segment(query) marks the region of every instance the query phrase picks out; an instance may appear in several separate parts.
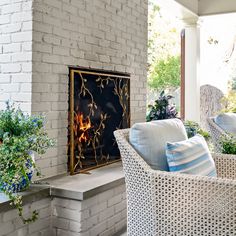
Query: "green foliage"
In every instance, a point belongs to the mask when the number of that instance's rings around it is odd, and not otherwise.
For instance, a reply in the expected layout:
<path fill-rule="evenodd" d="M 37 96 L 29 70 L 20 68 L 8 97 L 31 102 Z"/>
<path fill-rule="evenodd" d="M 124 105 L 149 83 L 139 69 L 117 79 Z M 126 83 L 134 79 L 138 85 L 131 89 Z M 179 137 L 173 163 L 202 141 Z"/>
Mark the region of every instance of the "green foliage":
<path fill-rule="evenodd" d="M 156 40 L 158 36 L 158 32 L 156 32 L 155 27 L 155 22 L 157 17 L 161 19 L 162 19 L 160 12 L 160 8 L 159 6 L 155 4 L 150 1 L 149 4 L 149 10 L 148 27 L 149 31 L 148 44 L 148 61 L 151 63 L 156 56 L 156 54 L 155 52 L 157 48 L 156 47 Z"/>
<path fill-rule="evenodd" d="M 49 138 L 44 128 L 44 117 L 40 116 L 30 116 L 24 113 L 19 109 L 14 108 L 14 106 L 7 103 L 7 109 L 0 111 L 0 185 L 3 192 L 8 195 L 14 206 L 18 209 L 20 217 L 21 217 L 24 223 L 35 221 L 37 218 L 38 213 L 34 211 L 32 216 L 26 220 L 23 216 L 22 201 L 20 194 L 14 193 L 18 190 L 15 187 L 22 183 L 23 178 L 25 182 L 25 188 L 29 187 L 30 183 L 30 180 L 28 176 L 32 171 L 32 167 L 35 168 L 35 164 L 31 154 L 33 152 L 40 154 L 44 154 L 48 148 L 54 146 L 54 140 Z"/>
<path fill-rule="evenodd" d="M 236 139 L 233 135 L 229 134 L 226 136 L 222 136 L 220 140 L 220 144 L 222 149 L 221 150 L 222 153 L 225 154 L 236 154 Z"/>
<path fill-rule="evenodd" d="M 155 0 L 149 0 L 148 29 L 148 62 L 152 68 L 152 63 L 160 59 L 164 59 L 171 55 L 179 55 L 180 49 L 180 32 L 182 29 L 182 25 L 181 21 L 178 21 L 175 17 L 171 17 L 170 15 L 165 13 L 160 7 Z"/>
<path fill-rule="evenodd" d="M 148 62 L 149 66 L 148 81 L 148 85 L 151 90 L 155 90 L 159 92 L 163 90 L 172 91 L 180 86 L 180 32 L 182 29 L 182 23 L 175 18 L 165 13 L 160 7 L 155 0 L 151 0 L 149 1 L 148 36 Z"/>
<path fill-rule="evenodd" d="M 214 39 L 211 35 L 208 40 L 207 40 L 210 45 L 213 45 L 211 44 L 215 45 L 219 43 L 220 42 L 216 39 Z"/>
<path fill-rule="evenodd" d="M 232 78 L 231 85 L 233 91 L 236 91 L 236 78 L 234 78 L 236 77 Z"/>
<path fill-rule="evenodd" d="M 194 135 L 198 134 L 202 135 L 205 139 L 207 141 L 209 140 L 210 136 L 210 135 L 207 131 L 203 130 L 197 122 L 186 120 L 184 123 L 188 137 L 189 138 L 193 137 Z"/>
<path fill-rule="evenodd" d="M 147 121 L 155 120 L 159 120 L 166 119 L 175 118 L 177 115 L 177 113 L 174 105 L 170 105 L 168 101 L 174 97 L 170 95 L 165 95 L 164 91 L 162 91 L 158 99 L 156 100 L 154 105 L 149 105 L 149 108 L 150 110 L 146 118 Z"/>
<path fill-rule="evenodd" d="M 232 90 L 226 95 L 226 97 L 225 95 L 221 101 L 222 106 L 224 107 L 220 112 L 220 113 L 231 112 L 236 112 L 236 92 Z"/>
<path fill-rule="evenodd" d="M 172 88 L 178 88 L 180 85 L 180 57 L 178 56 L 170 56 L 166 59 L 161 59 L 155 62 L 155 63 L 149 77 L 148 82 L 149 87 L 160 91 L 161 90 Z"/>

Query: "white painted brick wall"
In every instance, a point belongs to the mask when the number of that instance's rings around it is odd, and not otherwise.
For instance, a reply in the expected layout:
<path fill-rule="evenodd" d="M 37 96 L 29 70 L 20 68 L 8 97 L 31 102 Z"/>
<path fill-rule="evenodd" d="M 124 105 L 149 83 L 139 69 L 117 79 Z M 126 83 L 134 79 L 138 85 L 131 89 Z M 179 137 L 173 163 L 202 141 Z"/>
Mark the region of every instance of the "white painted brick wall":
<path fill-rule="evenodd" d="M 50 135 L 58 140 L 58 144 L 53 152 L 48 152 L 45 156 L 45 160 L 36 160 L 41 168 L 45 177 L 53 176 L 67 171 L 67 157 L 68 79 L 68 66 L 73 65 L 131 73 L 131 122 L 144 121 L 145 117 L 147 47 L 147 0 L 131 0 L 127 1 L 121 0 L 45 0 L 0 0 L 0 109 L 4 107 L 6 100 L 11 99 L 20 104 L 23 110 L 30 112 L 46 113 L 48 118 L 47 127 Z"/>
<path fill-rule="evenodd" d="M 52 236 L 51 225 L 51 199 L 49 198 L 44 198 L 46 199 L 39 200 L 28 204 L 23 207 L 24 211 L 26 217 L 30 215 L 32 211 L 36 209 L 39 213 L 39 219 L 35 222 L 30 224 L 24 225 L 20 218 L 18 217 L 18 213 L 15 209 L 0 213 L 0 236 L 34 236 L 38 235 L 43 236 Z"/>
<path fill-rule="evenodd" d="M 127 212 L 126 199 L 125 184 L 113 188 L 104 192 L 98 194 L 88 199 L 81 201 L 55 197 L 53 199 L 49 197 L 29 203 L 23 206 L 25 217 L 29 216 L 36 209 L 39 213 L 39 217 L 36 222 L 24 225 L 20 218 L 18 217 L 18 213 L 16 209 L 0 212 L 0 236 L 111 236 L 120 231 L 126 228 L 127 222 Z"/>
<path fill-rule="evenodd" d="M 126 197 L 125 190 L 125 185 L 123 185 L 114 188 L 99 194 L 91 198 L 81 201 L 71 200 L 59 198 L 54 198 L 52 203 L 53 213 L 52 230 L 53 228 L 54 235 L 59 236 L 63 235 L 72 236 L 109 236 L 113 235 L 121 230 L 126 227 L 127 221 Z"/>
<path fill-rule="evenodd" d="M 16 104 L 20 104 L 23 111 L 31 112 L 31 94 L 29 93 L 31 85 L 32 79 L 32 21 L 32 0 L 23 0 L 11 1 L 1 0 L 0 3 L 0 74 L 0 109 L 4 108 L 6 100 L 13 100 Z M 26 91 L 25 86 L 29 87 Z"/>
<path fill-rule="evenodd" d="M 103 0 L 73 0 L 69 1 L 61 0 L 35 0 L 33 6 L 33 81 L 32 112 L 46 112 L 48 116 L 48 127 L 50 134 L 59 140 L 57 150 L 53 155 L 47 156 L 48 165 L 38 162 L 41 166 L 44 176 L 50 176 L 65 172 L 67 169 L 67 142 L 66 135 L 67 131 L 68 89 L 68 65 L 76 65 L 87 67 L 131 73 L 131 123 L 145 120 L 146 103 L 145 105 L 146 95 L 147 33 L 147 0 L 128 0 L 130 1 L 116 0 L 107 1 Z"/>

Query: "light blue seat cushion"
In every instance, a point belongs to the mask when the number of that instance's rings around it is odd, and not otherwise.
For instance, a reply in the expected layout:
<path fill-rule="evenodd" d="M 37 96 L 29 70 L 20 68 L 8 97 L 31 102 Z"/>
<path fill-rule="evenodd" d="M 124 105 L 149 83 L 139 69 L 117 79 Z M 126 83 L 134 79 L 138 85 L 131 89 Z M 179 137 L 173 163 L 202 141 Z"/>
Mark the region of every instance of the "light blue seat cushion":
<path fill-rule="evenodd" d="M 205 140 L 201 135 L 197 134 L 197 135 L 185 141 L 170 143 L 172 142 L 167 142 L 166 147 L 166 151 L 167 159 L 169 167 L 169 171 L 173 172 L 177 172 L 195 175 L 207 176 L 212 177 L 217 177 L 216 170 L 214 161 L 209 151 L 207 144 Z"/>
<path fill-rule="evenodd" d="M 187 136 L 185 128 L 181 120 L 177 119 L 168 119 L 166 120 L 161 120 L 149 122 L 141 123 L 137 123 L 132 126 L 130 130 L 129 141 L 134 148 L 150 166 L 152 168 L 158 170 L 169 171 L 165 151 L 166 141 L 173 141 L 171 142 L 186 140 Z"/>
<path fill-rule="evenodd" d="M 223 130 L 236 136 L 236 114 L 234 113 L 224 113 L 222 114 L 221 114 L 215 117 L 215 123 L 223 129 Z"/>

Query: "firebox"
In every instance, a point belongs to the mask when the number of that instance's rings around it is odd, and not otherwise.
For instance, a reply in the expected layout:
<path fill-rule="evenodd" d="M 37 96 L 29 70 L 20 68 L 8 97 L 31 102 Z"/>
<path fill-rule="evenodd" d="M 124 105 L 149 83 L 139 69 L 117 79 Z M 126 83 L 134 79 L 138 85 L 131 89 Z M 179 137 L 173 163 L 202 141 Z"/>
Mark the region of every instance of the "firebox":
<path fill-rule="evenodd" d="M 130 75 L 125 73 L 105 71 L 85 68 L 81 68 L 69 67 L 69 127 L 68 144 L 69 168 L 70 174 L 83 173 L 89 172 L 88 170 L 112 163 L 120 160 L 120 155 L 113 133 L 117 129 L 121 129 L 130 127 Z"/>

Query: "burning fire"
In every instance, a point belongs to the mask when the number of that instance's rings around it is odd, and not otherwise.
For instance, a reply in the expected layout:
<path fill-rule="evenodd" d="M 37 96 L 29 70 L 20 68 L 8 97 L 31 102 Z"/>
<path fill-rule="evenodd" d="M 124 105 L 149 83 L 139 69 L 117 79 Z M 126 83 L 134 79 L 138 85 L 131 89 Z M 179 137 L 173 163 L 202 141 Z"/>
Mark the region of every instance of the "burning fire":
<path fill-rule="evenodd" d="M 91 122 L 89 117 L 84 118 L 83 114 L 79 113 L 75 115 L 75 132 L 78 133 L 79 133 L 78 138 L 79 142 L 83 142 L 81 141 L 87 142 L 89 138 L 88 131 L 88 130 L 92 128 Z"/>

